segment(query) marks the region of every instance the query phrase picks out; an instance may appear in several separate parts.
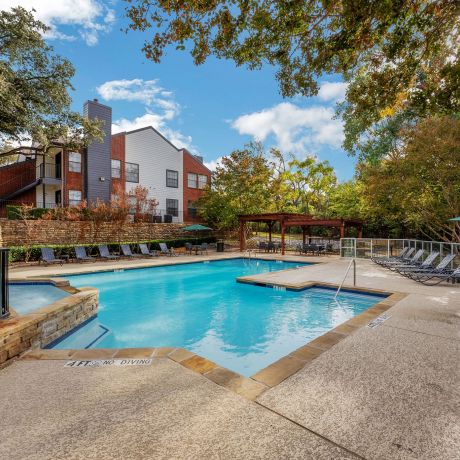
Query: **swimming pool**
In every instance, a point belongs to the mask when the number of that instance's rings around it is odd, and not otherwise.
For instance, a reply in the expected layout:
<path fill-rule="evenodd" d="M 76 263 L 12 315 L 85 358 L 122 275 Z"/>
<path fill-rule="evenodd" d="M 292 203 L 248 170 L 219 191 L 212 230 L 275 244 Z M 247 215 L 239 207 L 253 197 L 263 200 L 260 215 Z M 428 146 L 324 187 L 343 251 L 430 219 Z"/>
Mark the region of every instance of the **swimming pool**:
<path fill-rule="evenodd" d="M 70 295 L 70 294 L 60 289 L 49 283 L 34 283 L 9 283 L 9 302 L 12 308 L 19 314 L 26 314 L 55 302 Z"/>
<path fill-rule="evenodd" d="M 71 276 L 67 277 L 73 287 L 94 286 L 100 290 L 100 305 L 98 317 L 55 344 L 53 348 L 112 348 L 168 346 L 185 348 L 245 376 L 251 375 L 339 324 L 360 313 L 381 300 L 381 297 L 359 293 L 341 292 L 338 303 L 333 301 L 334 290 L 314 287 L 301 291 L 281 290 L 236 282 L 237 277 L 290 268 L 308 269 L 307 264 L 242 258 L 226 260 L 176 265 Z"/>

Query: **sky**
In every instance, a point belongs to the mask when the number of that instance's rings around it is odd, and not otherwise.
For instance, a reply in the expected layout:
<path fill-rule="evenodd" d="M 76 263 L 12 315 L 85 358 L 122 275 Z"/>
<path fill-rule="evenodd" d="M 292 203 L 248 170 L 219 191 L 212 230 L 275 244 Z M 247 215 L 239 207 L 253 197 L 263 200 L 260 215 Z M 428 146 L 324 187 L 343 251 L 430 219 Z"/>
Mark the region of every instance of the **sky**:
<path fill-rule="evenodd" d="M 221 157 L 253 140 L 261 140 L 266 147 L 278 147 L 286 154 L 291 153 L 300 159 L 313 155 L 330 162 L 341 182 L 353 176 L 355 161 L 340 148 L 343 138 L 342 122 L 334 117 L 336 103 L 344 97 L 346 86 L 337 76 L 326 76 L 320 80 L 321 88 L 317 96 L 309 98 L 302 97 L 282 98 L 275 77 L 275 69 L 269 67 L 255 71 L 236 66 L 233 62 L 211 58 L 203 66 L 195 66 L 189 53 L 169 48 L 160 65 L 147 60 L 140 49 L 149 32 L 122 32 L 127 23 L 123 12 L 127 4 L 122 0 L 0 0 L 1 9 L 7 9 L 17 5 L 36 10 L 35 16 L 51 27 L 45 38 L 57 53 L 69 59 L 76 68 L 72 91 L 73 109 L 81 111 L 85 100 L 96 98 L 113 108 L 113 133 L 152 125 L 179 148 L 184 147 L 203 157 L 206 164 L 213 169 Z"/>

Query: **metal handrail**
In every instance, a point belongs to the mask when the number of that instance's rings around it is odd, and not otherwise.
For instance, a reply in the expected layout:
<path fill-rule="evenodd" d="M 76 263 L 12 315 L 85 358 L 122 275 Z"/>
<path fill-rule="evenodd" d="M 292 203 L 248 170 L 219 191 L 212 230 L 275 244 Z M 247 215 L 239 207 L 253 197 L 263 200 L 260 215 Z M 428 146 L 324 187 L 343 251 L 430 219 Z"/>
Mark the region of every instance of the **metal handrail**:
<path fill-rule="evenodd" d="M 353 264 L 354 269 L 353 280 L 353 286 L 356 286 L 356 259 L 354 258 L 352 258 L 349 264 L 345 273 L 345 275 L 339 287 L 336 292 L 335 297 L 334 295 L 334 299 L 335 301 L 340 291 L 344 284 L 350 269 Z"/>
<path fill-rule="evenodd" d="M 9 301 L 8 278 L 8 265 L 9 249 L 0 249 L 0 319 L 4 319 L 8 317 L 10 313 L 9 310 Z"/>

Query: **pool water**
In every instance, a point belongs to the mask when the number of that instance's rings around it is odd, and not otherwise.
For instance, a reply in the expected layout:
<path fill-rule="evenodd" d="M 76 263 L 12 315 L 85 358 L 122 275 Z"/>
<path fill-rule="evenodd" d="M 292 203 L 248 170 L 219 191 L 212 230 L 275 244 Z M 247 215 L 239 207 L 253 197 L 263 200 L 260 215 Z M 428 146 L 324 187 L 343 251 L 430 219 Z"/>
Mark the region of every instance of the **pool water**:
<path fill-rule="evenodd" d="M 15 309 L 18 314 L 26 314 L 55 302 L 65 297 L 71 295 L 51 284 L 17 283 L 9 283 L 9 302 L 11 307 Z"/>
<path fill-rule="evenodd" d="M 251 375 L 339 324 L 360 313 L 381 300 L 378 296 L 346 292 L 340 294 L 336 303 L 333 299 L 335 292 L 329 289 L 311 288 L 299 292 L 236 282 L 237 277 L 290 268 L 309 270 L 307 264 L 251 259 L 225 260 L 72 276 L 67 278 L 74 287 L 93 286 L 100 290 L 100 306 L 97 319 L 91 321 L 55 345 L 54 348 L 112 348 L 169 346 L 185 348 L 245 376 Z"/>

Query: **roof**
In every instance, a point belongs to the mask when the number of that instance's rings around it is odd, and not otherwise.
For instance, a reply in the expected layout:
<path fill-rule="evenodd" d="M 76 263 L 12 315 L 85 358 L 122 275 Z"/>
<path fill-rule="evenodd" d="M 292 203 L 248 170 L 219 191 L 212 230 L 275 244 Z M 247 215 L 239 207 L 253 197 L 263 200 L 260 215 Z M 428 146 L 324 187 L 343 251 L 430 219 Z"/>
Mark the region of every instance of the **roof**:
<path fill-rule="evenodd" d="M 308 214 L 281 212 L 276 213 L 269 213 L 253 214 L 239 215 L 240 222 L 282 222 L 284 226 L 324 226 L 337 227 L 342 225 L 361 226 L 363 222 L 359 219 L 341 218 L 316 218 Z"/>
<path fill-rule="evenodd" d="M 211 175 L 212 173 L 212 171 L 202 162 L 197 159 L 196 156 L 189 152 L 186 148 L 182 148 L 181 151 L 184 153 L 182 154 L 186 154 L 190 157 L 198 164 L 202 167 L 208 170 Z"/>

